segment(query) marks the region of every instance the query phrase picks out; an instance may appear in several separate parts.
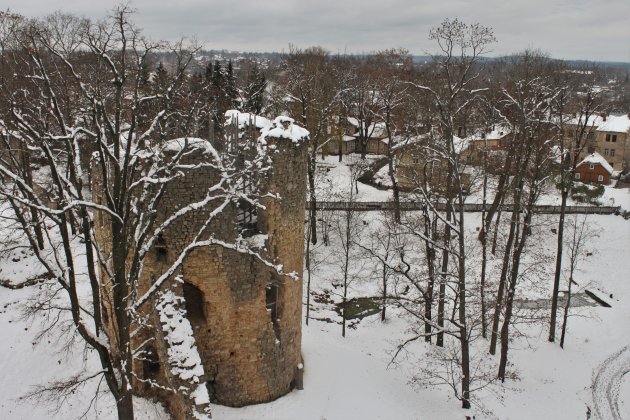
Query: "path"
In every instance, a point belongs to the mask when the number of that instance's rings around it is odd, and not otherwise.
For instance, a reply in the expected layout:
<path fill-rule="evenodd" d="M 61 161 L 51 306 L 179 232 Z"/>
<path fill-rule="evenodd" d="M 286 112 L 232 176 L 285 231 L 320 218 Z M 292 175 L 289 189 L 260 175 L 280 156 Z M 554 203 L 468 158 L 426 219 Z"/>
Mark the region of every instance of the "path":
<path fill-rule="evenodd" d="M 622 420 L 619 409 L 619 389 L 624 376 L 630 371 L 630 345 L 626 345 L 625 347 L 608 357 L 598 368 L 591 385 L 594 405 L 594 418 L 598 420 Z"/>

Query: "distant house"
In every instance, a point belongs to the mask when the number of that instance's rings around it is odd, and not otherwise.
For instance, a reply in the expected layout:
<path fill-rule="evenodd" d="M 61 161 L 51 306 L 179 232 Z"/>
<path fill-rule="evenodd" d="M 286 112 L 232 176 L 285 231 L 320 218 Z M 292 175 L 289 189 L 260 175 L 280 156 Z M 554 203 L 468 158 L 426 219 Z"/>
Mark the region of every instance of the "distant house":
<path fill-rule="evenodd" d="M 412 190 L 425 185 L 425 183 L 434 191 L 440 194 L 446 195 L 447 191 L 447 178 L 448 166 L 447 161 L 438 155 L 431 152 L 431 148 L 427 146 L 431 143 L 431 136 L 423 135 L 411 140 L 405 147 L 400 147 L 394 150 L 397 160 L 397 174 L 399 185 L 403 190 Z M 455 151 L 462 157 L 469 146 L 468 140 L 454 136 L 454 141 Z M 465 192 L 470 189 L 471 181 L 470 174 L 466 172 L 461 174 L 462 187 Z M 452 187 L 451 193 L 455 193 L 455 188 Z"/>
<path fill-rule="evenodd" d="M 326 145 L 328 154 L 337 155 L 341 149 L 341 154 L 347 154 L 355 152 L 356 148 L 356 138 L 352 136 L 344 134 L 333 136 L 331 137 Z"/>
<path fill-rule="evenodd" d="M 581 159 L 595 152 L 603 156 L 608 163 L 614 170 L 621 171 L 630 169 L 630 113 L 622 115 L 609 115 L 603 113 L 590 116 L 586 124 L 587 128 L 586 137 L 586 146 L 580 155 Z M 578 122 L 584 122 L 576 119 L 568 121 L 564 136 L 570 140 L 574 136 L 574 132 Z"/>
<path fill-rule="evenodd" d="M 384 122 L 378 122 L 367 125 L 356 118 L 352 117 L 348 117 L 347 120 L 354 129 L 355 132 L 351 134 L 356 140 L 356 145 L 355 149 L 357 153 L 361 151 L 361 145 L 359 142 L 362 131 L 364 135 L 367 135 L 366 150 L 367 154 L 385 154 L 389 145 L 389 141 Z"/>
<path fill-rule="evenodd" d="M 499 125 L 493 127 L 487 131 L 478 132 L 466 138 L 468 142 L 467 150 L 461 152 L 467 162 L 479 163 L 482 162 L 484 154 L 490 154 L 506 148 L 509 136 L 511 133 L 510 127 Z"/>
<path fill-rule="evenodd" d="M 361 124 L 358 119 L 351 117 L 343 118 L 333 117 L 329 123 L 328 129 L 329 139 L 326 145 L 326 152 L 335 155 L 341 151 L 342 155 L 361 151 L 361 146 L 359 143 Z M 387 153 L 389 142 L 386 133 L 384 123 L 372 123 L 363 131 L 368 137 L 366 144 L 366 152 L 369 154 L 376 154 L 381 155 Z"/>
<path fill-rule="evenodd" d="M 613 172 L 613 167 L 607 162 L 605 158 L 598 153 L 594 152 L 579 163 L 576 168 L 575 179 L 576 180 L 586 183 L 596 183 L 606 185 L 610 184 L 610 178 Z"/>

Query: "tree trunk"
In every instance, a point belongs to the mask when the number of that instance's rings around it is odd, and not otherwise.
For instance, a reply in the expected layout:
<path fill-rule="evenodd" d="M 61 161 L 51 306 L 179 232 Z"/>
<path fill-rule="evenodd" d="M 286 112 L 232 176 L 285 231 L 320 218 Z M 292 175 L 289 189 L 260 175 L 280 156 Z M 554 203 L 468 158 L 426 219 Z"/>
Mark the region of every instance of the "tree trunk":
<path fill-rule="evenodd" d="M 33 208 L 30 209 L 32 227 L 34 231 L 37 243 L 40 250 L 43 250 L 45 245 L 43 236 L 42 227 L 39 219 L 39 215 L 37 210 Z M 22 158 L 22 163 L 24 174 L 24 179 L 28 187 L 33 191 L 32 168 L 30 161 L 30 153 L 26 145 L 21 154 Z"/>
<path fill-rule="evenodd" d="M 392 149 L 393 143 L 392 139 L 393 137 L 390 123 L 391 119 L 391 109 L 388 108 L 386 115 L 386 130 L 389 141 L 387 149 L 388 165 L 388 172 L 392 185 L 394 205 L 394 217 L 397 224 L 401 222 L 400 206 L 399 189 L 398 183 L 396 178 L 395 165 L 395 157 L 394 152 Z"/>
<path fill-rule="evenodd" d="M 134 420 L 134 412 L 132 395 L 130 391 L 124 390 L 120 398 L 116 400 L 117 414 L 119 420 Z"/>
<path fill-rule="evenodd" d="M 306 305 L 306 313 L 305 320 L 307 327 L 309 323 L 310 313 L 310 296 L 311 276 L 311 272 L 310 245 L 311 227 L 307 227 L 306 249 L 305 264 L 307 272 Z"/>
<path fill-rule="evenodd" d="M 309 194 L 311 205 L 309 212 L 309 218 L 311 233 L 311 240 L 312 244 L 317 244 L 317 234 L 316 223 L 317 225 L 316 204 L 317 202 L 315 190 L 315 169 L 316 164 L 315 159 L 311 157 L 309 160 L 308 169 Z"/>
<path fill-rule="evenodd" d="M 564 345 L 566 333 L 567 326 L 568 316 L 571 300 L 572 286 L 573 280 L 571 275 L 568 288 L 566 302 L 564 307 L 563 320 L 561 331 L 560 347 L 564 349 Z"/>
<path fill-rule="evenodd" d="M 346 307 L 347 301 L 348 279 L 348 275 L 350 255 L 351 237 L 352 209 L 349 207 L 345 214 L 346 219 L 345 222 L 345 242 L 344 269 L 342 309 L 342 337 L 345 337 L 346 331 Z M 351 196 L 351 202 L 352 200 L 352 194 Z"/>
<path fill-rule="evenodd" d="M 493 235 L 493 240 L 492 244 L 491 253 L 493 256 L 496 255 L 496 250 L 498 234 L 502 212 L 501 208 L 499 206 L 499 210 L 497 212 L 497 218 L 496 218 L 494 230 Z M 503 202 L 504 201 L 501 201 L 501 206 Z"/>
<path fill-rule="evenodd" d="M 486 213 L 485 218 L 482 222 L 484 223 L 485 229 L 482 231 L 480 231 L 480 235 L 484 234 L 490 231 L 490 226 L 496 212 L 500 210 L 501 203 L 503 202 L 504 191 L 508 176 L 502 174 L 499 178 L 499 182 L 498 182 L 495 196 L 491 204 Z"/>
<path fill-rule="evenodd" d="M 459 195 L 459 225 L 458 244 L 459 248 L 458 265 L 458 284 L 459 304 L 458 308 L 460 336 L 462 377 L 462 408 L 467 409 L 471 408 L 470 399 L 470 361 L 466 309 L 466 278 L 465 255 L 465 240 L 464 211 L 463 207 L 464 201 L 461 192 L 461 182 L 458 178 L 458 185 L 460 186 Z"/>
<path fill-rule="evenodd" d="M 482 237 L 481 241 L 482 247 L 482 261 L 480 285 L 481 320 L 482 328 L 482 337 L 487 339 L 487 324 L 485 294 L 486 273 L 487 259 L 487 236 L 486 232 L 482 232 Z M 485 229 L 485 223 L 483 223 L 485 219 L 486 196 L 487 190 L 487 165 L 483 165 L 485 166 L 483 185 L 483 198 L 482 223 L 481 230 Z"/>
<path fill-rule="evenodd" d="M 381 322 L 385 321 L 386 317 L 386 312 L 387 290 L 387 265 L 383 262 L 382 269 L 382 303 Z"/>
<path fill-rule="evenodd" d="M 518 279 L 520 263 L 520 259 L 524 248 L 527 237 L 527 233 L 530 226 L 533 203 L 531 200 L 527 208 L 527 214 L 524 220 L 522 230 L 516 239 L 517 245 L 512 260 L 512 266 L 510 278 L 510 283 L 508 291 L 505 314 L 501 332 L 501 355 L 500 359 L 498 377 L 503 383 L 505 380 L 505 376 L 508 358 L 509 340 L 509 326 L 511 322 L 511 318 L 513 311 L 513 306 L 516 286 Z"/>
<path fill-rule="evenodd" d="M 444 314 L 447 274 L 449 259 L 449 253 L 451 229 L 449 224 L 452 217 L 452 206 L 447 204 L 446 219 L 447 222 L 444 229 L 444 249 L 442 255 L 441 277 L 439 289 L 438 306 L 438 325 L 440 329 L 437 334 L 436 343 L 438 346 L 443 347 L 444 343 L 444 335 L 443 331 L 444 325 Z M 449 173 L 447 181 L 447 191 L 449 191 L 451 187 L 451 178 Z"/>
<path fill-rule="evenodd" d="M 338 146 L 338 161 L 341 162 L 342 162 L 343 150 L 343 134 L 341 134 L 339 139 Z"/>
<path fill-rule="evenodd" d="M 435 282 L 435 250 L 428 238 L 434 238 L 432 221 L 429 216 L 428 210 L 425 205 L 424 216 L 424 220 L 425 228 L 424 232 L 425 236 L 425 248 L 427 261 L 428 277 L 428 283 L 425 297 L 425 342 L 430 343 L 432 330 L 431 324 L 432 316 L 432 312 L 433 294 Z"/>
<path fill-rule="evenodd" d="M 563 238 L 565 215 L 566 206 L 568 195 L 568 189 L 563 185 L 562 197 L 559 222 L 557 236 L 558 234 L 555 272 L 551 302 L 551 309 L 548 342 L 555 342 L 555 336 L 558 300 L 559 289 L 562 266 L 563 242 Z"/>
<path fill-rule="evenodd" d="M 566 302 L 564 307 L 563 322 L 561 332 L 560 347 L 564 349 L 564 344 L 567 326 L 568 316 L 571 300 L 572 294 L 573 274 L 574 268 L 572 263 L 570 275 Z"/>
<path fill-rule="evenodd" d="M 389 171 L 390 179 L 392 183 L 393 194 L 394 208 L 394 216 L 396 223 L 400 223 L 401 221 L 400 199 L 399 188 L 395 174 L 394 161 L 393 163 L 394 157 L 392 156 L 388 159 Z"/>
<path fill-rule="evenodd" d="M 489 233 L 491 222 L 493 220 L 495 212 L 499 211 L 506 192 L 506 186 L 509 185 L 509 180 L 514 152 L 514 143 L 513 141 L 507 152 L 507 157 L 503 167 L 503 171 L 499 178 L 494 199 L 488 210 L 484 221 L 485 230 L 480 232 L 480 235 Z"/>
<path fill-rule="evenodd" d="M 512 214 L 508 239 L 504 253 L 502 268 L 496 297 L 491 334 L 491 338 L 489 351 L 493 356 L 496 352 L 496 348 L 498 336 L 498 332 L 501 310 L 503 306 L 503 298 L 508 271 L 509 260 L 512 247 L 513 244 L 518 221 L 518 212 L 515 205 Z"/>

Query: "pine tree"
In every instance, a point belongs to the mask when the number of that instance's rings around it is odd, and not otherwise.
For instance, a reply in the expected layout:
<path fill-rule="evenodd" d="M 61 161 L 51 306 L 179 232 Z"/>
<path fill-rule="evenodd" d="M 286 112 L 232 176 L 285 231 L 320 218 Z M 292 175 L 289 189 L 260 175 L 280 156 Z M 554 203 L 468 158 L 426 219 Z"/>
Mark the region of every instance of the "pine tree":
<path fill-rule="evenodd" d="M 221 64 L 218 60 L 216 60 L 211 74 L 211 85 L 213 89 L 218 92 L 222 92 L 225 86 L 225 81 L 224 74 L 222 69 Z"/>
<path fill-rule="evenodd" d="M 240 108 L 239 94 L 237 86 L 236 77 L 234 76 L 233 67 L 231 60 L 229 60 L 226 72 L 224 79 L 225 81 L 225 86 L 224 93 L 227 105 L 231 108 Z"/>
<path fill-rule="evenodd" d="M 160 61 L 156 70 L 156 74 L 154 79 L 154 83 L 156 88 L 159 89 L 165 88 L 169 78 L 168 76 L 168 72 L 161 61 Z"/>
<path fill-rule="evenodd" d="M 213 66 L 212 62 L 208 62 L 208 63 L 206 66 L 204 74 L 204 79 L 206 83 L 211 83 L 213 79 Z"/>
<path fill-rule="evenodd" d="M 244 111 L 251 112 L 257 114 L 261 114 L 264 104 L 264 94 L 267 84 L 265 76 L 256 63 L 253 64 L 249 73 L 245 89 L 245 98 Z"/>

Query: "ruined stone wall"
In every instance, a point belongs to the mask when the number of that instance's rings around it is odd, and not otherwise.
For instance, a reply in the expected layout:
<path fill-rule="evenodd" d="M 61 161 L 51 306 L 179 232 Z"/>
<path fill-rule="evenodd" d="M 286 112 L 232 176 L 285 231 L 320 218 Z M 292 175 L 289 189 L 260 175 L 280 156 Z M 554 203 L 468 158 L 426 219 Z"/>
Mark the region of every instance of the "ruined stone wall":
<path fill-rule="evenodd" d="M 185 284 L 170 278 L 164 286 L 187 299 L 188 318 L 193 328 L 195 340 L 204 365 L 205 377 L 212 400 L 220 404 L 239 406 L 270 401 L 290 391 L 295 383 L 297 367 L 301 362 L 301 320 L 304 213 L 306 189 L 306 145 L 286 139 L 270 139 L 272 170 L 263 182 L 264 190 L 280 195 L 280 199 L 264 198 L 265 211 L 258 210 L 258 230 L 269 237 L 261 248 L 257 250 L 264 259 L 283 266 L 283 273 L 293 273 L 289 276 L 279 274 L 255 257 L 216 245 L 195 250 L 185 260 L 177 275 Z M 138 295 L 142 295 L 169 266 L 191 240 L 218 202 L 213 202 L 209 207 L 193 212 L 174 224 L 162 234 L 167 253 L 158 258 L 157 250 L 152 250 L 145 260 L 143 273 L 139 282 Z M 158 210 L 157 225 L 178 210 L 205 197 L 208 189 L 220 179 L 216 169 L 206 167 L 192 171 L 168 186 Z M 208 229 L 203 238 L 213 237 L 229 242 L 234 241 L 240 231 L 236 221 L 236 204 L 232 203 Z M 159 325 L 141 329 L 134 337 L 134 347 L 156 340 L 152 346 L 156 352 L 162 369 L 166 369 L 167 351 L 160 334 L 155 332 Z M 171 412 L 177 418 L 186 418 L 181 396 L 169 396 L 138 381 L 135 389 L 140 393 L 167 401 Z M 267 309 L 269 285 L 278 296 L 274 321 Z M 155 303 L 153 298 L 141 308 L 152 324 L 156 324 Z M 146 365 L 140 360 L 134 362 L 134 368 L 139 378 L 147 378 Z M 159 372 L 151 375 L 151 379 L 170 387 L 169 375 Z M 205 157 L 200 151 L 190 154 L 182 163 L 197 163 Z M 99 241 L 107 241 L 106 228 L 98 234 Z M 193 300 L 189 294 L 191 289 L 196 293 Z"/>

